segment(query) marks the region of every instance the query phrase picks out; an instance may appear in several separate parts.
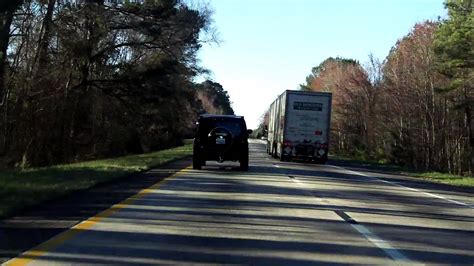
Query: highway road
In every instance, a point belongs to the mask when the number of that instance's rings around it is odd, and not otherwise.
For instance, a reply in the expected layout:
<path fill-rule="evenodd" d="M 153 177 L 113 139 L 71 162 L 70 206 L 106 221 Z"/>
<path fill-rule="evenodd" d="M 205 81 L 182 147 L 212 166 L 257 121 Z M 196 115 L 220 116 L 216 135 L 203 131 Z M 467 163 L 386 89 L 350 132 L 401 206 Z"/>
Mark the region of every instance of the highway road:
<path fill-rule="evenodd" d="M 367 264 L 410 263 L 474 264 L 474 198 L 472 193 L 420 181 L 415 179 L 362 168 L 355 169 L 336 162 L 320 165 L 292 162 L 281 162 L 266 155 L 264 143 L 251 141 L 249 172 L 240 172 L 236 163 L 212 163 L 198 171 L 186 168 L 93 217 L 79 223 L 55 237 L 7 262 L 12 265 L 27 263 L 32 265 L 77 264 L 265 264 L 271 265 L 328 264 Z"/>

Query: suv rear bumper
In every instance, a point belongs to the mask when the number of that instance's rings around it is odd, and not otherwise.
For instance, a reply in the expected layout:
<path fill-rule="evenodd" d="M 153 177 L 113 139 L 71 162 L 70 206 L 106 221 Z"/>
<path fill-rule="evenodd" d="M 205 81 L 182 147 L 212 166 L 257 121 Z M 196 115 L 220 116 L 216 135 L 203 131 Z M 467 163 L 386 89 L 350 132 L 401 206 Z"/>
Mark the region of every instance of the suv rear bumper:
<path fill-rule="evenodd" d="M 195 144 L 194 149 L 202 160 L 205 161 L 216 161 L 220 162 L 227 161 L 237 161 L 241 160 L 242 156 L 243 155 L 248 154 L 248 146 L 247 146 L 242 149 L 242 146 L 238 149 L 233 148 L 229 149 L 226 151 L 221 151 L 216 149 L 208 148 L 204 146 L 200 147 L 196 145 Z"/>

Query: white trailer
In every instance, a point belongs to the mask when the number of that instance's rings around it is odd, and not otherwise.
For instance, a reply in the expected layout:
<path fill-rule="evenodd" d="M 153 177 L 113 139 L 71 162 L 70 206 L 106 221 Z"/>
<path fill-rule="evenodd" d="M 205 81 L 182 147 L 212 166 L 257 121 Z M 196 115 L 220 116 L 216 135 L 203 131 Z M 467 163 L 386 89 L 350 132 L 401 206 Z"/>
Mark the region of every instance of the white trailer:
<path fill-rule="evenodd" d="M 290 161 L 293 159 L 301 159 L 307 161 L 311 160 L 317 163 L 326 163 L 328 156 L 332 94 L 324 92 L 312 92 L 287 90 L 283 93 L 271 104 L 269 112 L 269 117 L 267 147 L 267 152 L 275 158 L 280 158 L 281 161 Z"/>

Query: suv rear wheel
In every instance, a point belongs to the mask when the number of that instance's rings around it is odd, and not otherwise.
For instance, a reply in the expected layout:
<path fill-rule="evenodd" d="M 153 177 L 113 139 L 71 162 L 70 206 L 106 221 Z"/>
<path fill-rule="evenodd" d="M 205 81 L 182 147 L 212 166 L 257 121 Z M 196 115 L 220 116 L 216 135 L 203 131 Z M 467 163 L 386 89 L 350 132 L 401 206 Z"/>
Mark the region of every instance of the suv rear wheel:
<path fill-rule="evenodd" d="M 200 170 L 204 164 L 204 163 L 201 157 L 196 150 L 197 149 L 194 149 L 193 154 L 193 169 Z"/>
<path fill-rule="evenodd" d="M 239 159 L 240 165 L 240 170 L 244 171 L 248 171 L 249 163 L 249 161 L 248 152 L 244 152 L 241 156 L 240 161 Z"/>

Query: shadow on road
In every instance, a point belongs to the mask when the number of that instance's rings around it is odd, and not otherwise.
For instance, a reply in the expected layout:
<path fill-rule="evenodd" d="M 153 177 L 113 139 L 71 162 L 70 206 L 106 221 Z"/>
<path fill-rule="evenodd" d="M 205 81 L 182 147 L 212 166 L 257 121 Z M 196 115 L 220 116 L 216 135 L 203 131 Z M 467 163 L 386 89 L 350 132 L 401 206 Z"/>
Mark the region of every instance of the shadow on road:
<path fill-rule="evenodd" d="M 129 224 L 135 227 L 158 228 L 155 232 L 128 231 L 90 230 L 85 234 L 78 234 L 77 238 L 93 237 L 94 241 L 83 240 L 79 248 L 74 248 L 66 254 L 60 252 L 48 254 L 40 259 L 62 263 L 118 263 L 123 264 L 192 263 L 287 264 L 328 264 L 337 265 L 337 259 L 344 257 L 387 258 L 377 246 L 364 246 L 357 242 L 334 243 L 332 238 L 351 239 L 361 236 L 344 221 L 322 217 L 290 215 L 293 210 L 355 213 L 382 216 L 389 220 L 393 217 L 413 218 L 449 222 L 461 222 L 474 224 L 474 216 L 462 213 L 463 207 L 439 199 L 422 197 L 414 193 L 407 193 L 398 187 L 376 182 L 371 178 L 338 172 L 332 168 L 318 165 L 299 167 L 299 163 L 281 163 L 270 158 L 263 151 L 263 145 L 254 143 L 251 147 L 251 165 L 248 172 L 241 172 L 234 165 L 224 166 L 211 164 L 202 171 L 188 171 L 150 198 L 136 198 L 133 206 L 128 207 L 115 214 L 113 219 L 104 219 L 104 225 L 118 223 Z M 177 162 L 162 169 L 157 169 L 143 175 L 140 182 L 130 181 L 84 192 L 60 202 L 55 202 L 19 216 L 0 222 L 0 262 L 17 255 L 81 221 L 134 194 L 142 188 L 148 187 L 190 162 Z M 473 228 L 447 228 L 409 224 L 391 224 L 374 221 L 363 224 L 397 243 L 412 243 L 398 248 L 402 253 L 425 263 L 447 263 L 472 264 L 474 260 L 473 250 L 474 242 Z M 302 186 L 288 186 L 290 178 L 301 181 Z M 280 210 L 274 214 L 269 214 L 270 210 Z M 320 260 L 314 259 L 314 254 L 321 256 Z M 315 232 L 319 233 L 319 239 L 314 237 Z M 171 229 L 166 232 L 159 228 Z M 216 232 L 226 232 L 220 236 Z"/>

